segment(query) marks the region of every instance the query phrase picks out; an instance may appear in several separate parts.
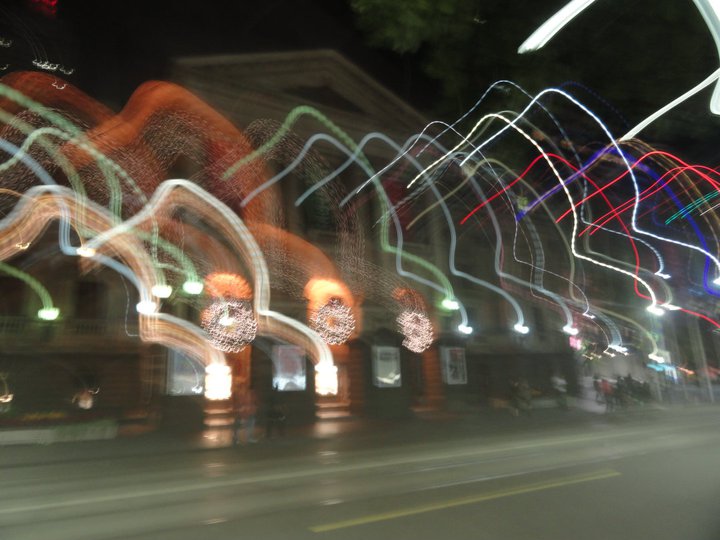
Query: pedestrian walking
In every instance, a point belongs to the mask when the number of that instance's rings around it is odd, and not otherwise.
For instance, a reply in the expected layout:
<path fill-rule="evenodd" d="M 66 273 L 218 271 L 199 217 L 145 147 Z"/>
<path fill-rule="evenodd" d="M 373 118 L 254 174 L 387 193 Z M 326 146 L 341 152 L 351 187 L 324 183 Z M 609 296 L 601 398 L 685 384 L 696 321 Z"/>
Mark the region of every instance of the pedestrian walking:
<path fill-rule="evenodd" d="M 245 443 L 253 443 L 257 442 L 255 435 L 255 428 L 258 405 L 256 392 L 251 389 L 246 392 L 243 402 L 243 405 L 241 411 L 245 434 Z"/>
<path fill-rule="evenodd" d="M 567 383 L 566 379 L 559 374 L 555 374 L 551 379 L 553 390 L 558 407 L 564 410 L 568 410 L 567 399 Z"/>
<path fill-rule="evenodd" d="M 277 394 L 277 390 L 273 389 L 268 400 L 266 419 L 266 438 L 271 439 L 276 431 L 280 436 L 284 436 L 286 419 L 286 416 L 284 408 L 279 401 Z"/>
<path fill-rule="evenodd" d="M 510 384 L 510 401 L 511 411 L 514 416 L 518 416 L 522 413 L 530 415 L 531 413 L 531 390 L 526 380 L 524 378 L 512 380 Z"/>
<path fill-rule="evenodd" d="M 603 378 L 600 383 L 601 390 L 606 407 L 606 412 L 611 412 L 614 408 L 614 391 L 612 386 L 609 380 Z"/>
<path fill-rule="evenodd" d="M 238 389 L 234 395 L 232 444 L 237 447 L 241 442 L 248 443 L 252 443 L 257 442 L 255 435 L 255 428 L 258 405 L 255 391 L 251 389 Z"/>

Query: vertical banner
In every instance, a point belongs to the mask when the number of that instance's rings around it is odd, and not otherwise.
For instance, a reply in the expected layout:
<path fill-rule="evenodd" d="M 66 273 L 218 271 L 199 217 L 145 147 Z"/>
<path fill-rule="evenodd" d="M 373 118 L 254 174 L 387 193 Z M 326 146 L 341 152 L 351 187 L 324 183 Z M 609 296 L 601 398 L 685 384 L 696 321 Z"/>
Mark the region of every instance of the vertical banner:
<path fill-rule="evenodd" d="M 467 373 L 465 353 L 465 349 L 461 347 L 440 347 L 441 360 L 442 366 L 442 376 L 444 384 L 453 385 L 458 385 L 467 384 Z"/>
<path fill-rule="evenodd" d="M 180 396 L 184 395 L 198 395 L 204 393 L 205 375 L 205 366 L 199 361 L 178 350 L 170 349 L 167 360 L 166 381 L 166 394 Z"/>
<path fill-rule="evenodd" d="M 306 389 L 306 362 L 304 350 L 301 347 L 293 345 L 274 345 L 272 349 L 273 379 L 273 387 L 280 391 L 302 391 Z"/>
<path fill-rule="evenodd" d="M 373 369 L 373 384 L 377 387 L 401 387 L 401 374 L 400 351 L 398 347 L 377 346 L 372 347 Z"/>

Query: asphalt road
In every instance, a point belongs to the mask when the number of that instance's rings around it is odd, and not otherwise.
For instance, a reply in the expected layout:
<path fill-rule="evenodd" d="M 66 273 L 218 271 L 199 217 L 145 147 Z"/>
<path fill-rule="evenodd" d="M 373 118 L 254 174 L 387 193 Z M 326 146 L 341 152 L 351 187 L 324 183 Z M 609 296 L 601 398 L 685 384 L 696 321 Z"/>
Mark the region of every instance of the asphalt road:
<path fill-rule="evenodd" d="M 76 443 L 58 459 L 8 459 L 0 469 L 0 540 L 122 539 L 344 539 L 456 539 L 709 540 L 720 540 L 720 408 L 699 408 L 653 416 L 614 420 L 602 417 L 537 429 L 515 429 L 488 434 L 444 427 L 440 438 L 429 431 L 403 436 L 403 426 L 384 444 L 378 438 L 332 439 L 295 444 L 265 442 L 245 448 L 193 451 L 93 454 L 91 445 Z"/>

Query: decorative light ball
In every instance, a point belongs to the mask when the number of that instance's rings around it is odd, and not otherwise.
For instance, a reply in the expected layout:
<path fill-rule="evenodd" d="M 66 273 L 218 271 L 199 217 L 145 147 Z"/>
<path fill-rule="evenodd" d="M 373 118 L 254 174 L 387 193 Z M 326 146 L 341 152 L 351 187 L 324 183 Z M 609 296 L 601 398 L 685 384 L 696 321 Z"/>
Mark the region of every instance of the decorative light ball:
<path fill-rule="evenodd" d="M 353 332 L 355 328 L 355 321 L 354 316 L 350 307 L 343 304 L 341 300 L 337 298 L 332 298 L 312 314 L 310 322 L 311 328 L 317 332 L 326 343 L 333 345 L 338 345 L 346 342 Z"/>
<path fill-rule="evenodd" d="M 426 314 L 419 311 L 405 310 L 397 317 L 397 321 L 400 331 L 405 337 L 402 344 L 411 351 L 418 353 L 425 351 L 432 343 L 434 339 L 434 332 L 432 324 Z"/>
<path fill-rule="evenodd" d="M 215 348 L 224 352 L 239 352 L 256 338 L 257 324 L 251 305 L 248 301 L 233 299 L 215 300 L 202 312 L 201 325 L 208 335 L 211 342 Z"/>

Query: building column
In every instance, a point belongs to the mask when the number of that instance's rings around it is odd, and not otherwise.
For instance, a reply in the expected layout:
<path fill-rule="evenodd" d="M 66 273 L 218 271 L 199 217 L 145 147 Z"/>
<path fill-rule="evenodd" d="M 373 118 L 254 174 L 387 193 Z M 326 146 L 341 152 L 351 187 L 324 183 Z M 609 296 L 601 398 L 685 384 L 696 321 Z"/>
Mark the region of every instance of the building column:
<path fill-rule="evenodd" d="M 433 409 L 439 409 L 443 407 L 445 400 L 438 346 L 433 346 L 422 353 L 422 366 L 425 385 L 425 397 L 427 406 Z"/>
<path fill-rule="evenodd" d="M 360 415 L 364 414 L 366 405 L 366 392 L 365 388 L 366 382 L 366 349 L 360 342 L 356 342 L 349 345 L 348 350 L 348 357 L 346 365 L 347 381 L 347 395 L 350 413 L 354 415 Z"/>

